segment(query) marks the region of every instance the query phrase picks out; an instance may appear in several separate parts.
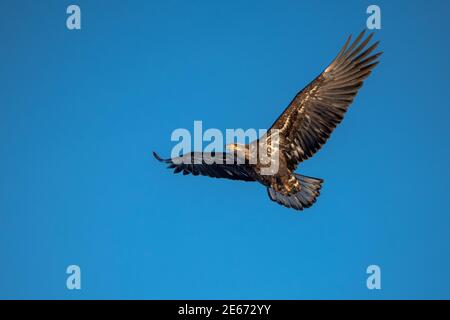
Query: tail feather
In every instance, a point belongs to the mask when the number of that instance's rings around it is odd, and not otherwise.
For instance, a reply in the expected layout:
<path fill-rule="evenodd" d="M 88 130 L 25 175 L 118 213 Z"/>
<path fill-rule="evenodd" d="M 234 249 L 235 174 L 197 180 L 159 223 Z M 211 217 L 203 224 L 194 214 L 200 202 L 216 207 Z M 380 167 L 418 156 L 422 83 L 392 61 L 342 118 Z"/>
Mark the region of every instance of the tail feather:
<path fill-rule="evenodd" d="M 284 195 L 281 193 L 277 192 L 272 188 L 268 186 L 268 192 L 270 199 L 286 207 L 291 208 L 298 210 L 302 210 L 310 207 L 315 203 L 318 196 L 319 196 L 323 181 L 322 179 L 305 176 L 298 174 L 294 174 L 301 186 L 301 190 L 297 193 L 289 195 Z"/>

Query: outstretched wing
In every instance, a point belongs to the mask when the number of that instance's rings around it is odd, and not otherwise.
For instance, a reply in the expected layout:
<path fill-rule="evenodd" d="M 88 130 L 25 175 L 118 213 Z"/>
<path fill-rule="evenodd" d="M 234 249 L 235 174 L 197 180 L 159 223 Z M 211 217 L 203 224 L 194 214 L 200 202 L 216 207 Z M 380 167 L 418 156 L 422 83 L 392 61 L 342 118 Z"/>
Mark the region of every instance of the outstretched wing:
<path fill-rule="evenodd" d="M 169 159 L 162 159 L 157 153 L 153 152 L 154 157 L 159 161 L 169 164 L 168 168 L 174 169 L 174 173 L 183 172 L 183 176 L 190 174 L 207 176 L 217 178 L 225 178 L 233 180 L 252 181 L 256 181 L 252 176 L 253 171 L 250 165 L 246 164 L 239 164 L 233 154 L 227 153 L 210 153 L 194 152 L 188 153 L 180 157 Z"/>
<path fill-rule="evenodd" d="M 300 162 L 307 159 L 320 149 L 322 145 L 326 142 L 334 128 L 341 122 L 345 113 L 365 80 L 378 63 L 377 59 L 382 53 L 371 54 L 377 46 L 379 41 L 366 48 L 373 35 L 369 35 L 366 39 L 360 42 L 364 35 L 364 30 L 349 47 L 351 36 L 349 37 L 341 51 L 331 64 L 314 80 L 295 96 L 293 100 L 269 130 L 269 137 L 272 129 L 278 129 L 279 139 L 279 147 L 288 160 L 288 167 L 293 171 Z"/>

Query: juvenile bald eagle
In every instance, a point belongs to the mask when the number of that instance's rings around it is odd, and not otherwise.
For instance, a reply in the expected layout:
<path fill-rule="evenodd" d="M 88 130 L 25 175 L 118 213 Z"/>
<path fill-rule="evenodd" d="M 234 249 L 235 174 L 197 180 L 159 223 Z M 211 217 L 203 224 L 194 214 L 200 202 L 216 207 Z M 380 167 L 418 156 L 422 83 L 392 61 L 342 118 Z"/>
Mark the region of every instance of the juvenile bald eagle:
<path fill-rule="evenodd" d="M 169 168 L 173 168 L 175 173 L 181 172 L 185 175 L 189 174 L 246 181 L 256 181 L 266 186 L 270 199 L 284 206 L 298 210 L 302 210 L 311 206 L 319 195 L 323 180 L 294 173 L 299 163 L 314 155 L 327 140 L 334 129 L 341 121 L 346 111 L 374 67 L 379 63 L 377 60 L 381 53 L 372 54 L 379 42 L 375 43 L 368 47 L 373 34 L 364 39 L 364 30 L 350 45 L 351 35 L 337 56 L 321 74 L 297 94 L 288 106 L 263 137 L 249 144 L 231 144 L 226 147 L 233 152 L 219 153 L 190 152 L 180 157 L 169 159 L 162 159 L 154 152 L 156 159 L 169 164 Z M 277 155 L 278 166 L 276 172 L 263 174 L 262 170 L 265 166 L 258 160 L 252 161 L 252 150 L 261 145 L 267 146 L 265 152 Z M 277 132 L 277 144 L 275 150 L 270 142 Z M 237 152 L 243 155 L 245 161 L 238 161 Z"/>

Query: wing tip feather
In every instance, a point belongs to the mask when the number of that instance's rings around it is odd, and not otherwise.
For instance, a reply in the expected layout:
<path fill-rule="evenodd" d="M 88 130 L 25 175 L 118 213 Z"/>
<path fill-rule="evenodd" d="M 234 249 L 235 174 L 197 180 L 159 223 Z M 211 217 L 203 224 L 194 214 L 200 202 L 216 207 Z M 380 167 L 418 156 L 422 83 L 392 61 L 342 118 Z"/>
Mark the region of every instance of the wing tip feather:
<path fill-rule="evenodd" d="M 156 160 L 158 160 L 160 162 L 168 162 L 168 160 L 166 159 L 161 158 L 155 151 L 152 151 L 152 153 Z"/>

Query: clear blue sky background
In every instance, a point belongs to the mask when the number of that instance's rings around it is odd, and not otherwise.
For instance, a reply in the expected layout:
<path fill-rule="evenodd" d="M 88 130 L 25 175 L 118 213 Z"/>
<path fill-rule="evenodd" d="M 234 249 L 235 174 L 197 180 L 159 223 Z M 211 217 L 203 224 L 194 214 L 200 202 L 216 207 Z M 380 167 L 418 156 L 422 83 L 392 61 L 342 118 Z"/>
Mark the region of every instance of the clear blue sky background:
<path fill-rule="evenodd" d="M 450 113 L 448 20 L 450 1 L 375 1 L 382 9 L 382 30 L 375 32 L 384 53 L 381 63 L 362 89 L 343 122 L 320 153 L 300 167 L 301 173 L 326 179 L 321 197 L 312 208 L 300 214 L 272 203 L 261 185 L 173 175 L 150 156 L 153 149 L 167 156 L 174 145 L 170 138 L 173 128 L 192 128 L 194 120 L 202 120 L 205 128 L 268 128 L 300 88 L 314 78 L 335 56 L 348 35 L 365 28 L 367 1 L 75 1 L 82 9 L 82 31 L 68 31 L 65 24 L 68 1 L 0 1 L 0 7 L 0 209 L 0 298 L 244 298 L 294 299 L 313 298 L 450 298 L 450 221 L 449 198 Z M 82 291 L 67 291 L 65 268 L 72 263 L 82 267 Z M 366 267 L 374 263 L 382 268 L 382 291 L 369 291 L 366 287 Z"/>

